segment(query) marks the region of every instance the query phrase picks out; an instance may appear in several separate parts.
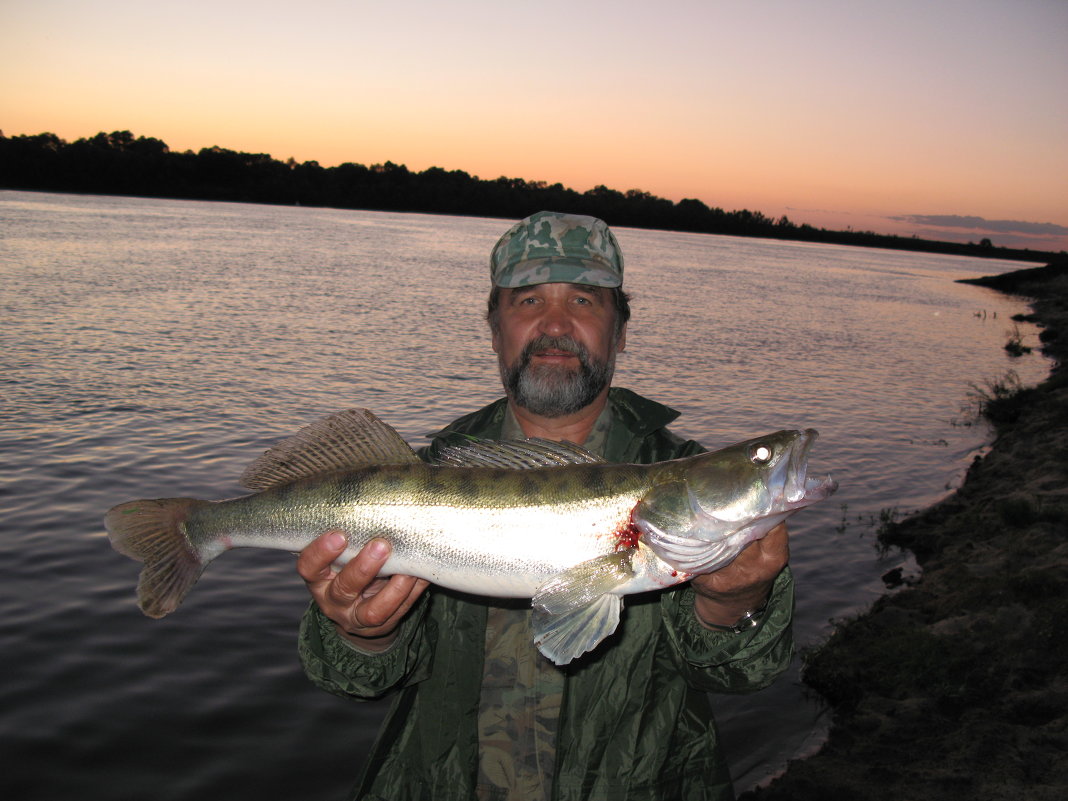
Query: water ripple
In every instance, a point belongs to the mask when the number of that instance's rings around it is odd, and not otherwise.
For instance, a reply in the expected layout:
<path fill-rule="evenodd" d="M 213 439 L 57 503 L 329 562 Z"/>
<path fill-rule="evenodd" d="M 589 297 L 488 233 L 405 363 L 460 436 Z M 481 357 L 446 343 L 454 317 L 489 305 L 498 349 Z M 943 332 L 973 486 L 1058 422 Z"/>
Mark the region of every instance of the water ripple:
<path fill-rule="evenodd" d="M 374 737 L 383 706 L 350 704 L 316 690 L 300 673 L 294 635 L 307 598 L 288 554 L 238 551 L 215 563 L 178 613 L 158 622 L 145 619 L 134 606 L 137 565 L 108 549 L 101 518 L 110 505 L 135 497 L 236 495 L 243 467 L 273 443 L 324 413 L 367 405 L 412 441 L 498 396 L 500 388 L 484 322 L 485 257 L 503 225 L 492 220 L 3 191 L 0 195 L 5 254 L 0 270 L 5 325 L 0 328 L 0 583 L 0 649 L 14 656 L 0 690 L 0 742 L 10 767 L 0 774 L 2 797 L 144 799 L 342 797 Z M 799 582 L 797 636 L 803 644 L 824 636 L 830 621 L 874 598 L 891 555 L 881 559 L 871 545 L 880 510 L 918 508 L 948 491 L 985 432 L 952 425 L 970 385 L 1015 369 L 1029 382 L 1046 373 L 1039 356 L 1011 361 L 1001 348 L 1017 301 L 952 281 L 1014 266 L 951 257 L 620 229 L 635 313 L 617 381 L 683 411 L 675 429 L 714 447 L 789 425 L 819 428 L 815 469 L 834 473 L 843 486 L 835 500 L 797 517 L 793 554 Z M 805 747 L 819 727 L 818 712 L 796 692 L 796 671 L 764 694 L 716 701 L 740 786 Z"/>

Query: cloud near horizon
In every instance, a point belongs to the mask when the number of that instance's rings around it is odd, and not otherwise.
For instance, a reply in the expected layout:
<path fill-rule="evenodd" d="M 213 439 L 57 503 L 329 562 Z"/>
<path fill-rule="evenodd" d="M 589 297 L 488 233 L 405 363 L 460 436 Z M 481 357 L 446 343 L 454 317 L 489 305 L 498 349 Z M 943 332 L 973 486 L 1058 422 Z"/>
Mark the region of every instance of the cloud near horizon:
<path fill-rule="evenodd" d="M 990 220 L 977 216 L 947 215 L 913 215 L 893 216 L 889 218 L 901 222 L 944 228 L 958 228 L 1008 234 L 1014 233 L 1021 234 L 1058 236 L 1068 234 L 1068 227 L 1050 223 L 1041 223 L 1007 220 Z"/>

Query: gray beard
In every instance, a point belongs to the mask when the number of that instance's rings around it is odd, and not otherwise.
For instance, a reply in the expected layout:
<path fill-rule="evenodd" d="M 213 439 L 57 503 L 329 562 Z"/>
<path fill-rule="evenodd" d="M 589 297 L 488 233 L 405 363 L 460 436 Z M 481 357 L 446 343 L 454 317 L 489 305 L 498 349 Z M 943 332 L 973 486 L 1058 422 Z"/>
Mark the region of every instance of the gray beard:
<path fill-rule="evenodd" d="M 541 335 L 526 346 L 513 365 L 507 365 L 499 359 L 500 373 L 505 389 L 516 404 L 539 416 L 553 418 L 575 413 L 590 404 L 611 381 L 614 371 L 615 360 L 614 349 L 606 361 L 593 359 L 586 348 L 569 336 L 555 338 Z M 530 366 L 533 353 L 546 349 L 557 349 L 574 354 L 580 362 L 577 369 L 548 365 Z"/>

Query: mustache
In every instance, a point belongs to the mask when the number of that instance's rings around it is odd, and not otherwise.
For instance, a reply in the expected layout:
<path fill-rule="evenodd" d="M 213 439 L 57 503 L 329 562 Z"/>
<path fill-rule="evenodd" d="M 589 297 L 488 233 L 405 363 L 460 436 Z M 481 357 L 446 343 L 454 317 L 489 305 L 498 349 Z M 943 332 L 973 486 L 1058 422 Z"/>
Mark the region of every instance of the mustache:
<path fill-rule="evenodd" d="M 585 366 L 588 362 L 589 353 L 587 348 L 570 336 L 566 335 L 558 337 L 553 337 L 543 334 L 528 342 L 520 354 L 518 361 L 520 367 L 526 367 L 535 353 L 547 350 L 557 350 L 575 355 L 579 359 L 581 364 Z"/>

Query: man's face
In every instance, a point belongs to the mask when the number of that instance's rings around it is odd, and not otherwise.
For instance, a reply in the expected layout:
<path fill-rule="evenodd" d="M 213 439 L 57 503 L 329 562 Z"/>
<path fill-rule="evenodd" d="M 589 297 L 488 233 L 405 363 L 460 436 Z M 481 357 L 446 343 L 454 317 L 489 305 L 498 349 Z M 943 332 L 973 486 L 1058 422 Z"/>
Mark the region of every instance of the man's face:
<path fill-rule="evenodd" d="M 610 289 L 565 283 L 547 283 L 513 289 L 502 289 L 492 341 L 497 354 L 504 386 L 516 403 L 534 413 L 546 417 L 558 417 L 576 412 L 592 402 L 610 383 L 616 355 L 625 345 L 625 325 L 617 336 L 615 328 L 616 313 Z"/>

